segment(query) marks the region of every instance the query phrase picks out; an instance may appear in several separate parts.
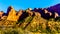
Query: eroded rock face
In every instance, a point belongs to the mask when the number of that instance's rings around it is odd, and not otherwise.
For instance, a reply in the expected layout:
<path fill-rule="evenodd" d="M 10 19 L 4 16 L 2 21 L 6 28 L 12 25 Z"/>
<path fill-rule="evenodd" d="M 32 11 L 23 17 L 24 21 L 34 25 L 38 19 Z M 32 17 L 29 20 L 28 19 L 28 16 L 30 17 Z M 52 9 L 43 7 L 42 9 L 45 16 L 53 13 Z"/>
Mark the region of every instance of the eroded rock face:
<path fill-rule="evenodd" d="M 50 17 L 51 15 L 52 17 L 52 13 L 50 12 L 48 12 Z"/>
<path fill-rule="evenodd" d="M 44 12 L 45 14 L 48 13 L 48 10 L 45 9 Z"/>
<path fill-rule="evenodd" d="M 7 16 L 2 16 L 1 19 L 6 20 L 7 18 Z"/>
<path fill-rule="evenodd" d="M 11 10 L 12 9 L 14 8 L 11 6 L 9 6 L 7 10 L 7 16 Z"/>
<path fill-rule="evenodd" d="M 55 18 L 59 17 L 59 15 L 56 11 L 55 14 Z"/>
<path fill-rule="evenodd" d="M 0 16 L 3 16 L 4 12 L 2 11 L 0 11 Z"/>
<path fill-rule="evenodd" d="M 19 18 L 16 16 L 16 12 L 13 7 L 10 6 L 8 9 L 10 10 L 8 11 L 8 17 L 7 17 L 7 20 L 10 20 L 10 21 L 17 21 L 17 18 Z M 10 9 L 9 8 L 10 8 Z"/>
<path fill-rule="evenodd" d="M 59 16 L 59 14 L 55 12 L 54 11 L 49 9 L 49 11 L 47 8 L 41 9 L 43 8 L 36 8 L 32 10 L 33 9 L 29 8 L 26 10 L 19 10 L 17 13 L 11 5 L 9 8 L 8 6 L 7 13 L 5 13 L 6 14 L 7 18 L 7 20 L 14 21 L 22 20 L 27 17 L 30 16 L 38 16 L 42 17 L 46 19 L 51 18 L 55 18 Z M 0 17 L 2 17 L 3 16 L 4 19 L 5 17 L 3 15 L 4 13 L 2 12 L 0 12 Z"/>
<path fill-rule="evenodd" d="M 35 16 L 40 16 L 41 18 L 41 14 L 38 12 L 34 12 L 35 14 Z"/>
<path fill-rule="evenodd" d="M 17 15 L 17 20 L 19 20 L 19 19 L 23 13 L 23 10 L 19 10 L 16 15 Z"/>
<path fill-rule="evenodd" d="M 19 10 L 19 13 L 18 11 L 17 16 L 21 16 L 23 12 L 23 10 Z"/>
<path fill-rule="evenodd" d="M 31 17 L 33 15 L 33 11 L 32 13 L 31 9 L 26 10 L 26 11 Z"/>
<path fill-rule="evenodd" d="M 5 13 L 2 11 L 0 11 L 0 20 L 3 15 Z"/>

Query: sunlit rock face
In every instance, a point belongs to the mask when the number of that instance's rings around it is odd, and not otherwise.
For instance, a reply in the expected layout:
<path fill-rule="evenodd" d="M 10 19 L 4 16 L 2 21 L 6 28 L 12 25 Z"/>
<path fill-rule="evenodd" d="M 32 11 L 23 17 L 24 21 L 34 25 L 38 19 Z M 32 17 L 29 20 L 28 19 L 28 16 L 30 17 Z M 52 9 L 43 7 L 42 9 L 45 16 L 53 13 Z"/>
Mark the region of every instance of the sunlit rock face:
<path fill-rule="evenodd" d="M 48 10 L 44 9 L 44 12 L 45 14 L 48 13 Z"/>
<path fill-rule="evenodd" d="M 41 14 L 38 12 L 34 12 L 35 14 L 35 16 L 37 16 L 41 17 Z"/>
<path fill-rule="evenodd" d="M 2 16 L 1 19 L 6 20 L 7 18 L 7 16 Z"/>
<path fill-rule="evenodd" d="M 5 13 L 2 11 L 0 11 L 0 20 L 3 15 Z"/>
<path fill-rule="evenodd" d="M 59 14 L 55 12 L 55 18 L 59 17 Z"/>
<path fill-rule="evenodd" d="M 0 20 L 2 16 L 3 18 L 2 19 L 6 17 L 4 16 L 7 16 L 7 20 L 14 21 L 22 20 L 27 17 L 29 16 L 33 17 L 31 16 L 39 16 L 46 19 L 55 18 L 60 16 L 60 4 L 57 4 L 57 5 L 47 8 L 33 8 L 35 9 L 28 8 L 27 10 L 23 10 L 15 11 L 13 7 L 11 6 L 8 7 L 7 12 L 8 13 L 5 13 L 1 11 L 0 14 Z"/>
<path fill-rule="evenodd" d="M 25 11 L 31 16 L 33 15 L 33 12 L 31 10 L 33 9 L 30 8 Z"/>
<path fill-rule="evenodd" d="M 17 21 L 16 11 L 15 11 L 13 7 L 10 6 L 8 9 L 9 9 L 8 14 L 7 20 L 13 21 Z"/>
<path fill-rule="evenodd" d="M 28 10 L 32 10 L 32 8 L 28 8 Z"/>

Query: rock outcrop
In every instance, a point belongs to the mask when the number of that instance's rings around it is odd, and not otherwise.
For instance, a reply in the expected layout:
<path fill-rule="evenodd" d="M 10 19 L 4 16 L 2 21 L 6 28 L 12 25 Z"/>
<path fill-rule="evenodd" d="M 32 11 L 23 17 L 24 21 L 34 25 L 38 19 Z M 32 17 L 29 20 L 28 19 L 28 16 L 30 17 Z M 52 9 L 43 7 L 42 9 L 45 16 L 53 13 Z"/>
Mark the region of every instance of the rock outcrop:
<path fill-rule="evenodd" d="M 33 16 L 34 15 L 34 16 L 39 16 L 46 19 L 49 19 L 49 18 L 56 18 L 59 17 L 59 13 L 58 13 L 59 12 L 58 9 L 60 8 L 59 6 L 60 6 L 60 4 L 56 5 L 57 7 L 56 8 L 54 8 L 55 6 L 53 6 L 49 8 L 34 8 L 34 9 L 28 8 L 27 10 L 19 10 L 19 11 L 16 11 L 12 6 L 8 7 L 8 9 L 7 9 L 7 13 L 4 13 L 4 12 L 0 12 L 0 20 L 2 16 L 2 19 L 4 19 L 6 16 L 7 20 L 10 20 L 10 21 L 18 21 L 18 20 L 23 20 L 25 18 L 29 16 Z M 3 14 L 6 14 L 3 16 Z M 58 9 L 57 8 L 58 7 Z M 54 10 L 53 10 L 54 9 Z"/>
<path fill-rule="evenodd" d="M 10 6 L 9 8 L 10 8 L 8 12 L 8 15 L 7 20 L 13 21 L 17 21 L 18 16 L 17 18 L 16 13 L 16 12 L 13 7 Z"/>
<path fill-rule="evenodd" d="M 59 14 L 55 12 L 55 18 L 59 17 Z"/>
<path fill-rule="evenodd" d="M 3 11 L 0 11 L 0 17 L 2 17 L 4 13 Z"/>

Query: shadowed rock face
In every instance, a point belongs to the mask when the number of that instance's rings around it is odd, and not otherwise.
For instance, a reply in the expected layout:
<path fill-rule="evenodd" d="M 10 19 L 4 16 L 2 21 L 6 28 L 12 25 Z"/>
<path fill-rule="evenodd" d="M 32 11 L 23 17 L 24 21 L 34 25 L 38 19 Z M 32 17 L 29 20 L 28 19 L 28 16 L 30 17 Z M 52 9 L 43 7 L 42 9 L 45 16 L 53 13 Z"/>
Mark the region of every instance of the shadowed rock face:
<path fill-rule="evenodd" d="M 48 9 L 47 7 L 47 10 L 53 12 L 57 12 L 60 16 L 60 4 L 57 4 L 57 5 L 49 7 Z"/>
<path fill-rule="evenodd" d="M 11 6 L 9 6 L 7 10 L 6 16 L 7 15 L 8 17 L 8 15 L 12 8 L 13 10 L 13 7 Z"/>
<path fill-rule="evenodd" d="M 42 15 L 40 16 L 46 19 L 53 18 L 59 17 L 59 15 L 56 11 L 56 14 L 55 11 L 51 9 L 46 8 L 48 9 L 44 8 L 43 10 L 40 8 L 36 9 L 36 8 L 32 11 L 38 12 Z"/>
<path fill-rule="evenodd" d="M 24 12 L 23 12 L 21 16 L 19 17 L 19 21 L 25 19 L 27 16 L 28 18 L 28 13 Z"/>
<path fill-rule="evenodd" d="M 50 13 L 49 15 L 48 10 L 44 9 L 43 10 L 40 8 L 36 9 L 35 7 L 34 11 L 37 12 L 38 12 L 42 15 L 40 16 L 46 19 L 49 19 L 50 17 Z"/>
<path fill-rule="evenodd" d="M 59 13 L 60 9 L 60 4 L 57 4 L 57 5 L 47 8 L 41 9 L 43 8 L 33 8 L 35 9 L 28 8 L 27 10 L 23 10 L 15 11 L 13 7 L 11 6 L 8 7 L 7 12 L 7 13 L 0 12 L 0 16 L 7 16 L 7 20 L 16 21 L 22 20 L 29 16 L 32 16 L 30 17 L 35 16 L 39 16 L 46 19 L 55 18 L 60 16 L 60 11 Z"/>

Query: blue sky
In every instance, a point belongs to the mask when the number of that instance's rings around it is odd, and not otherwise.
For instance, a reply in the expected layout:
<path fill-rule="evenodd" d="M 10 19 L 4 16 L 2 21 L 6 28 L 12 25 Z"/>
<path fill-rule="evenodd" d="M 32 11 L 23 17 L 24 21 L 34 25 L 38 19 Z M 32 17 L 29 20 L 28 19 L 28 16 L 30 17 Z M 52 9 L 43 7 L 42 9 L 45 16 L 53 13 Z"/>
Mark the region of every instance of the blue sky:
<path fill-rule="evenodd" d="M 0 11 L 2 11 L 6 12 L 8 7 L 11 6 L 13 6 L 15 10 L 19 11 L 17 10 L 21 9 L 25 9 L 24 10 L 28 8 L 46 8 L 57 4 L 60 3 L 60 0 L 0 0 Z"/>

